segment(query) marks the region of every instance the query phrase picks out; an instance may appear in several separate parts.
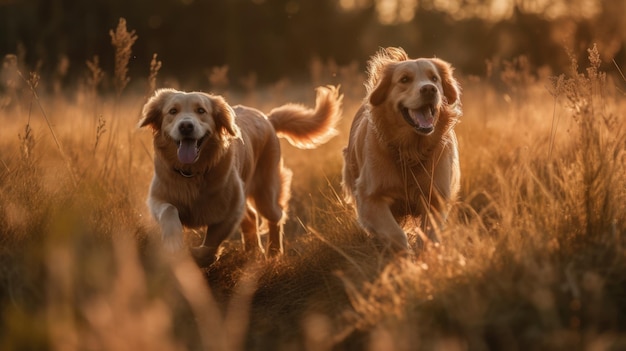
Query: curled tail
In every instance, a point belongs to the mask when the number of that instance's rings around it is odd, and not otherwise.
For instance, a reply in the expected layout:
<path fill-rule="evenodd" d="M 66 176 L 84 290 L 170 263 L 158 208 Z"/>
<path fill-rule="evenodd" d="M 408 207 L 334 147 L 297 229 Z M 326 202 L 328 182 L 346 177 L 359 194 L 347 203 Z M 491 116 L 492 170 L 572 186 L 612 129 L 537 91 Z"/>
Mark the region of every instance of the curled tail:
<path fill-rule="evenodd" d="M 301 105 L 291 103 L 276 108 L 269 112 L 268 117 L 278 135 L 285 138 L 293 145 L 302 149 L 307 149 L 314 148 L 324 143 L 337 134 L 335 127 L 341 116 L 343 95 L 339 94 L 339 87 L 331 86 L 321 86 L 316 89 L 316 105 L 314 110 Z"/>

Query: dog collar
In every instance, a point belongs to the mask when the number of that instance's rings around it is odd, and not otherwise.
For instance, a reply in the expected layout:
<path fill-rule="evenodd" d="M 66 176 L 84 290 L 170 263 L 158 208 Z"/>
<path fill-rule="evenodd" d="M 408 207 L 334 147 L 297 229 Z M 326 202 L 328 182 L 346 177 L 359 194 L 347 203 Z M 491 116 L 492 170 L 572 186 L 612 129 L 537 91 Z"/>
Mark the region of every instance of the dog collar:
<path fill-rule="evenodd" d="M 194 176 L 194 174 L 190 172 L 188 172 L 184 170 L 176 168 L 173 169 L 173 170 L 178 173 L 182 176 L 186 178 L 190 178 Z"/>

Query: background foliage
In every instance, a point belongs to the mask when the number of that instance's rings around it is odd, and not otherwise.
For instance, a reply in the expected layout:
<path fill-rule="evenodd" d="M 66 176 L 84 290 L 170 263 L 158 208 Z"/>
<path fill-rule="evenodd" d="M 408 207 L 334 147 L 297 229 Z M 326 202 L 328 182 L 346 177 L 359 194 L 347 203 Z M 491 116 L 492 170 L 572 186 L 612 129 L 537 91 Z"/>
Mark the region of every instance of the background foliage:
<path fill-rule="evenodd" d="M 360 65 L 381 46 L 403 46 L 411 56 L 436 56 L 446 58 L 466 74 L 485 74 L 485 61 L 499 62 L 523 55 L 535 66 L 545 66 L 560 74 L 569 59 L 563 47 L 579 54 L 597 42 L 604 63 L 610 65 L 614 58 L 622 67 L 626 61 L 624 45 L 626 41 L 626 0 L 518 0 L 514 1 L 500 0 L 475 1 L 469 0 L 231 0 L 224 1 L 186 0 L 151 1 L 144 0 L 1 0 L 0 5 L 0 54 L 17 53 L 29 67 L 37 67 L 46 75 L 63 75 L 66 81 L 83 73 L 84 62 L 98 54 L 105 71 L 110 72 L 114 64 L 108 31 L 116 26 L 119 18 L 125 18 L 129 29 L 140 33 L 128 68 L 135 74 L 143 75 L 154 53 L 158 53 L 164 64 L 162 74 L 202 86 L 212 67 L 228 65 L 232 85 L 242 86 L 241 78 L 252 74 L 261 83 L 273 82 L 286 77 L 301 79 L 315 57 L 324 62 L 332 60 L 342 66 L 354 62 Z"/>

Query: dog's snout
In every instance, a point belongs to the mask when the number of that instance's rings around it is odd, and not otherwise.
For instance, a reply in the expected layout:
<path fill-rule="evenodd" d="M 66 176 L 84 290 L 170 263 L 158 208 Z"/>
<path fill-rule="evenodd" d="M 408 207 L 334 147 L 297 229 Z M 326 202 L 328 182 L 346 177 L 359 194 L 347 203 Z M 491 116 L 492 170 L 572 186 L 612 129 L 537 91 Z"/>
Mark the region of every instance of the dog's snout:
<path fill-rule="evenodd" d="M 427 98 L 431 98 L 437 95 L 437 88 L 435 85 L 431 84 L 426 84 L 420 88 L 420 93 L 423 97 Z"/>
<path fill-rule="evenodd" d="M 193 134 L 194 130 L 194 126 L 192 122 L 188 121 L 183 121 L 179 124 L 178 129 L 179 131 L 182 136 L 190 136 Z"/>

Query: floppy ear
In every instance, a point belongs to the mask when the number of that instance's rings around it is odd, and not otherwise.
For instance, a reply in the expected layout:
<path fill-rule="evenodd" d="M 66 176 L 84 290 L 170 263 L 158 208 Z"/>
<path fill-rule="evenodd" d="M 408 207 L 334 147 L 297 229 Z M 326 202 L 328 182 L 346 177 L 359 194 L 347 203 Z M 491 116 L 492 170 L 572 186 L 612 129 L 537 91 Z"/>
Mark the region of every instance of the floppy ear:
<path fill-rule="evenodd" d="M 446 97 L 448 104 L 452 105 L 458 101 L 461 95 L 460 86 L 458 82 L 453 75 L 453 69 L 451 65 L 447 62 L 433 57 L 432 62 L 434 63 L 438 70 L 442 80 L 442 84 L 444 92 L 444 96 Z"/>
<path fill-rule="evenodd" d="M 239 138 L 241 135 L 240 129 L 238 127 L 235 123 L 236 115 L 234 111 L 226 102 L 221 96 L 212 96 L 211 100 L 213 107 L 213 116 L 216 123 L 217 128 L 222 136 L 225 137 Z"/>
<path fill-rule="evenodd" d="M 164 106 L 165 100 L 175 92 L 171 89 L 163 89 L 156 91 L 154 94 L 143 107 L 142 115 L 142 119 L 138 122 L 138 128 L 149 126 L 155 131 L 161 129 L 162 115 L 162 110 Z"/>
<path fill-rule="evenodd" d="M 370 95 L 369 101 L 373 106 L 377 106 L 381 104 L 386 100 L 392 81 L 391 81 L 394 68 L 393 66 L 386 66 L 382 74 L 382 78 Z"/>

